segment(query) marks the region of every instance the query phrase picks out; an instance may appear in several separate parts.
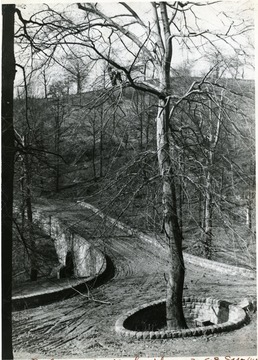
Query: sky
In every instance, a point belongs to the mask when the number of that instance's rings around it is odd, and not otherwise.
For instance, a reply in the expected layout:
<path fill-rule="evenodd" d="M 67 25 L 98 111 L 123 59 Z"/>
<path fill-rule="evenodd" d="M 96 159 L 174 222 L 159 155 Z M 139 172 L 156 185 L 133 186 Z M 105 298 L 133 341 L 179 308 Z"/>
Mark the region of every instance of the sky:
<path fill-rule="evenodd" d="M 208 7 L 198 6 L 198 13 L 202 19 L 201 24 L 203 28 L 211 30 L 218 29 L 218 23 L 221 27 L 221 21 L 225 23 L 226 19 L 225 12 L 229 15 L 232 11 L 232 22 L 236 25 L 240 24 L 243 19 L 243 14 L 245 18 L 255 15 L 251 12 L 248 14 L 242 10 L 247 7 L 251 8 L 253 6 L 253 2 L 249 0 L 241 0 L 237 1 L 233 0 L 222 1 L 222 2 L 214 4 Z M 207 64 L 206 60 L 199 56 L 198 52 L 189 53 L 189 51 L 184 50 L 183 51 L 179 44 L 176 50 L 177 55 L 174 59 L 173 66 L 179 66 L 184 60 L 198 60 L 193 64 L 192 75 L 199 75 L 201 71 L 207 70 Z M 148 1 L 130 1 L 132 7 L 136 10 L 140 17 L 146 21 L 152 17 L 151 12 L 147 10 L 150 4 Z M 40 9 L 42 4 L 38 0 L 38 4 L 22 1 L 16 1 L 17 6 L 21 6 L 24 16 L 28 17 Z M 99 2 L 107 12 L 111 14 L 116 12 L 118 8 L 122 8 L 122 6 L 114 2 L 102 1 Z M 55 7 L 62 8 L 65 4 L 70 5 L 72 1 L 63 0 L 58 2 L 61 5 L 56 5 L 56 2 L 50 1 L 46 3 L 50 5 L 55 4 Z M 245 67 L 244 74 L 245 78 L 254 78 L 254 71 L 250 68 Z M 21 80 L 21 75 L 19 72 L 16 77 L 16 86 Z M 57 71 L 53 70 L 53 75 Z M 7 2 L 5 0 L 1 2 L 3 3 Z M 13 4 L 13 1 L 9 2 Z M 124 9 L 123 12 L 127 12 Z M 218 12 L 220 16 L 217 16 Z M 193 23 L 194 19 L 192 19 Z M 98 72 L 97 67 L 96 70 Z"/>

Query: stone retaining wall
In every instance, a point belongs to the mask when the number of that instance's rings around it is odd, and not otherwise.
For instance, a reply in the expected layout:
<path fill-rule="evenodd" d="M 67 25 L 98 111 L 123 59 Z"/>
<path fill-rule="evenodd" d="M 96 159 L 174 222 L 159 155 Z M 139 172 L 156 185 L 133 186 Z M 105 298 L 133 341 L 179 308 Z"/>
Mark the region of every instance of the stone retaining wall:
<path fill-rule="evenodd" d="M 255 279 L 256 276 L 255 271 L 249 270 L 245 268 L 230 265 L 211 260 L 206 259 L 189 254 L 184 252 L 184 260 L 188 263 L 194 264 L 204 268 L 211 269 L 224 274 L 234 275 L 240 275 L 248 278 Z"/>
<path fill-rule="evenodd" d="M 186 253 L 184 251 L 184 260 L 188 263 L 190 263 L 204 268 L 211 269 L 224 274 L 235 275 L 240 275 L 249 278 L 254 279 L 256 275 L 254 271 L 243 268 L 222 263 L 206 259 Z M 121 229 L 130 235 L 134 235 L 138 237 L 142 240 L 150 243 L 158 247 L 163 247 L 158 241 L 158 240 L 153 237 L 136 230 L 125 224 L 117 220 L 106 215 L 98 209 L 92 205 L 84 202 L 78 201 L 77 203 L 83 207 L 91 210 L 95 213 L 102 218 L 107 220 L 112 224 Z"/>
<path fill-rule="evenodd" d="M 85 239 L 66 227 L 56 216 L 46 214 L 43 210 L 35 209 L 33 213 L 34 220 L 38 221 L 38 226 L 48 235 L 53 238 L 56 251 L 58 257 L 59 265 L 52 270 L 52 275 L 56 276 L 61 268 L 66 265 L 66 257 L 69 250 L 72 254 L 74 269 L 74 277 L 55 281 L 50 283 L 50 286 L 46 286 L 47 280 L 44 286 L 35 284 L 35 288 L 31 291 L 23 291 L 12 296 L 12 306 L 14 311 L 38 306 L 50 303 L 75 294 L 85 291 L 85 285 L 92 287 L 105 281 L 109 274 L 110 269 L 108 269 L 107 260 L 103 253 L 95 248 Z"/>
<path fill-rule="evenodd" d="M 66 226 L 55 216 L 45 214 L 43 211 L 36 209 L 33 214 L 34 218 L 45 233 L 53 239 L 58 259 L 60 266 L 65 266 L 67 253 L 71 251 L 74 268 L 74 275 L 76 278 L 85 277 L 89 277 L 97 275 L 105 268 L 105 256 L 93 246 L 84 238 L 72 231 Z"/>

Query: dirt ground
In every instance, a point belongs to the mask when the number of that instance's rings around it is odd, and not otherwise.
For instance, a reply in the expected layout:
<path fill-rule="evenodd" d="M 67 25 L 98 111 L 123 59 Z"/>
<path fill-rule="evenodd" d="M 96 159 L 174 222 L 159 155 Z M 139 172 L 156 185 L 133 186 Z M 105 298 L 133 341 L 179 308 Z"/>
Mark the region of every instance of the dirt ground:
<path fill-rule="evenodd" d="M 78 232 L 83 235 L 101 249 L 113 262 L 115 269 L 114 277 L 106 283 L 97 288 L 87 289 L 85 294 L 37 308 L 13 312 L 13 342 L 15 359 L 28 359 L 33 357 L 44 358 L 63 358 L 130 357 L 158 357 L 223 356 L 227 355 L 242 356 L 255 356 L 257 352 L 257 322 L 256 313 L 251 314 L 250 323 L 238 330 L 226 333 L 205 336 L 163 340 L 135 340 L 121 337 L 115 333 L 114 326 L 117 319 L 121 314 L 141 304 L 164 298 L 166 294 L 165 274 L 167 265 L 166 258 L 166 252 L 147 244 L 135 237 L 128 237 L 121 230 L 108 229 L 97 217 L 93 217 L 90 211 L 74 205 L 62 203 L 62 210 L 59 213 L 60 205 L 57 201 L 55 206 L 51 205 L 47 208 L 64 220 Z M 235 304 L 245 297 L 256 298 L 256 281 L 238 276 L 223 275 L 213 270 L 209 270 L 186 263 L 185 296 L 193 295 L 227 300 Z"/>

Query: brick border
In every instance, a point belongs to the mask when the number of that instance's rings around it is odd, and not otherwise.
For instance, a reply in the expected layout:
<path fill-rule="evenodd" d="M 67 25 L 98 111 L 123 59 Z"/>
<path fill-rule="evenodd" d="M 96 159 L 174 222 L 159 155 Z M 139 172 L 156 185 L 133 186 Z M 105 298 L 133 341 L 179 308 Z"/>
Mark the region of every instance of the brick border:
<path fill-rule="evenodd" d="M 187 329 L 178 330 L 150 331 L 135 331 L 124 328 L 124 323 L 130 316 L 134 315 L 139 311 L 163 303 L 167 300 L 163 299 L 161 300 L 155 301 L 141 305 L 127 312 L 118 319 L 115 324 L 115 330 L 119 335 L 140 340 L 166 339 L 190 337 L 191 336 L 198 336 L 231 331 L 239 328 L 243 326 L 247 319 L 247 316 L 244 310 L 239 306 L 228 303 L 230 313 L 233 314 L 233 319 L 227 321 L 223 323 L 208 326 L 194 327 Z M 207 298 L 185 297 L 183 299 L 183 306 L 192 308 L 196 305 L 200 304 L 204 304 L 209 307 L 223 305 L 224 301 L 216 299 Z"/>

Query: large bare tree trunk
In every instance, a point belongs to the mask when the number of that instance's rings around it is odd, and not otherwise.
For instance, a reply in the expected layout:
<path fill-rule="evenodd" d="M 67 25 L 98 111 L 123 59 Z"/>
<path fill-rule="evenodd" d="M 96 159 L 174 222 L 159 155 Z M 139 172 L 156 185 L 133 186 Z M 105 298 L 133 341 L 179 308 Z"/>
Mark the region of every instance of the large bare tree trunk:
<path fill-rule="evenodd" d="M 174 177 L 171 158 L 170 158 L 168 129 L 169 113 L 169 104 L 165 104 L 165 101 L 160 100 L 159 104 L 160 108 L 157 118 L 157 145 L 159 168 L 162 179 L 163 193 L 163 205 L 164 227 L 166 239 L 169 245 L 169 265 L 167 285 L 167 299 L 166 303 L 167 329 L 181 329 L 187 327 L 183 312 L 182 303 L 183 290 L 185 270 L 182 249 L 182 234 L 179 225 L 177 210 L 176 194 L 175 190 Z"/>
<path fill-rule="evenodd" d="M 157 146 L 158 160 L 163 189 L 162 196 L 163 208 L 164 228 L 166 239 L 169 245 L 169 265 L 167 285 L 166 315 L 167 319 L 167 329 L 181 329 L 187 327 L 183 312 L 182 302 L 185 271 L 182 249 L 182 235 L 179 224 L 177 210 L 176 193 L 174 179 L 173 166 L 171 156 L 169 137 L 169 120 L 170 103 L 169 98 L 159 99 L 159 110 L 157 118 Z M 162 63 L 160 74 L 160 83 L 164 93 L 168 93 L 171 87 L 170 80 L 170 68 L 172 56 L 172 47 L 169 23 L 167 12 L 167 6 L 165 2 L 160 2 L 160 11 L 163 28 L 164 38 L 164 57 Z"/>
<path fill-rule="evenodd" d="M 3 5 L 2 10 L 2 100 L 2 274 L 3 274 L 2 289 L 2 359 L 13 359 L 12 346 L 12 304 L 11 300 L 12 294 L 12 224 L 13 202 L 13 187 L 14 165 L 14 141 L 13 118 L 13 85 L 15 74 L 14 41 L 14 21 L 15 5 Z"/>

